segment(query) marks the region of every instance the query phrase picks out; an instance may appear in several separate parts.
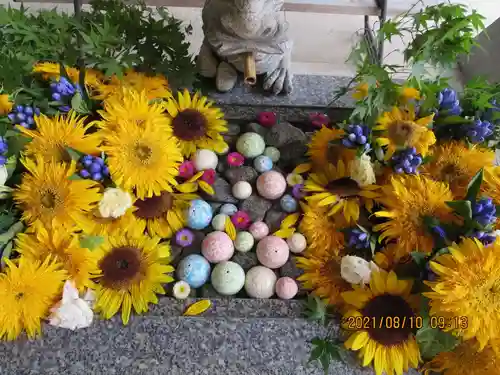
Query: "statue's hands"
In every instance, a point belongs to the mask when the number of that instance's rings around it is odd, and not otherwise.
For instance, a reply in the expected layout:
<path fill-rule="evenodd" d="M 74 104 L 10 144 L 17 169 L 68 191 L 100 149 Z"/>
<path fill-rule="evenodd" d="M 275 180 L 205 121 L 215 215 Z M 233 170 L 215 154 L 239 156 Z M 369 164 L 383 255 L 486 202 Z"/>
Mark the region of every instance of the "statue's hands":
<path fill-rule="evenodd" d="M 290 60 L 284 57 L 281 62 L 277 68 L 273 71 L 266 73 L 263 86 L 264 90 L 268 91 L 272 91 L 276 95 L 282 93 L 288 94 L 292 92 L 293 86 L 292 82 L 293 78 L 293 75 L 290 68 Z"/>

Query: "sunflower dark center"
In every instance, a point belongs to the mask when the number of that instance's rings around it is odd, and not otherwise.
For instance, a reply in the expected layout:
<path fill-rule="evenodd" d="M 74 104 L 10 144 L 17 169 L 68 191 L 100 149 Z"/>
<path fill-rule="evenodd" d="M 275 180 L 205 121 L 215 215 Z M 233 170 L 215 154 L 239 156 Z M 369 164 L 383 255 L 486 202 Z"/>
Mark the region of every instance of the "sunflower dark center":
<path fill-rule="evenodd" d="M 361 191 L 361 189 L 356 181 L 348 177 L 342 177 L 342 178 L 334 180 L 328 183 L 326 189 L 332 193 L 342 198 L 346 198 L 358 196 Z"/>
<path fill-rule="evenodd" d="M 18 301 L 22 299 L 24 297 L 24 293 L 22 292 L 20 292 L 15 295 L 15 299 Z"/>
<path fill-rule="evenodd" d="M 136 217 L 144 219 L 151 219 L 155 218 L 160 217 L 170 210 L 173 206 L 173 199 L 172 194 L 164 191 L 161 195 L 155 196 L 141 200 L 140 199 L 135 202 L 134 205 L 137 209 L 134 213 Z"/>
<path fill-rule="evenodd" d="M 415 326 L 415 315 L 409 304 L 401 297 L 388 294 L 384 294 L 375 297 L 367 303 L 361 311 L 364 317 L 370 318 L 367 331 L 372 339 L 385 346 L 392 346 L 400 344 L 408 340 L 408 336 L 413 332 L 413 326 Z M 396 320 L 400 324 L 394 324 Z"/>
<path fill-rule="evenodd" d="M 152 149 L 148 145 L 140 144 L 140 143 L 135 146 L 135 153 L 136 155 L 142 162 L 147 163 L 150 159 L 152 155 Z"/>
<path fill-rule="evenodd" d="M 191 141 L 203 137 L 206 133 L 207 125 L 207 121 L 205 117 L 199 111 L 192 109 L 186 109 L 180 112 L 179 112 L 177 116 L 173 119 L 172 124 L 174 135 L 178 138 L 185 141 Z"/>
<path fill-rule="evenodd" d="M 102 272 L 101 282 L 104 286 L 112 288 L 119 288 L 124 284 L 133 280 L 141 273 L 141 265 L 140 250 L 133 247 L 120 247 L 118 248 L 114 248 L 101 260 L 99 265 Z"/>
<path fill-rule="evenodd" d="M 390 125 L 388 129 L 388 134 L 390 139 L 395 143 L 399 145 L 404 145 L 407 141 L 411 139 L 415 130 L 415 124 L 410 121 L 396 121 Z"/>
<path fill-rule="evenodd" d="M 48 190 L 42 193 L 40 201 L 43 206 L 48 209 L 54 209 L 56 206 L 58 201 L 58 197 L 56 193 L 50 190 Z"/>
<path fill-rule="evenodd" d="M 449 183 L 453 181 L 458 177 L 460 176 L 460 172 L 456 165 L 452 164 L 448 164 L 442 168 L 441 171 L 441 180 Z"/>

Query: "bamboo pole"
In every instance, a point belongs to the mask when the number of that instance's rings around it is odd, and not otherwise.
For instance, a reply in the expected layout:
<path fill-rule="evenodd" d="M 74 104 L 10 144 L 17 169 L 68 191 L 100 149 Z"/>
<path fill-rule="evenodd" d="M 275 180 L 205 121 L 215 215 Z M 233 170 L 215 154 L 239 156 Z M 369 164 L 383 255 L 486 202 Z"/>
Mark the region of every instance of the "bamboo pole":
<path fill-rule="evenodd" d="M 257 80 L 256 75 L 256 68 L 255 59 L 252 52 L 249 52 L 244 54 L 244 80 L 245 84 L 253 86 L 254 85 L 255 85 Z"/>

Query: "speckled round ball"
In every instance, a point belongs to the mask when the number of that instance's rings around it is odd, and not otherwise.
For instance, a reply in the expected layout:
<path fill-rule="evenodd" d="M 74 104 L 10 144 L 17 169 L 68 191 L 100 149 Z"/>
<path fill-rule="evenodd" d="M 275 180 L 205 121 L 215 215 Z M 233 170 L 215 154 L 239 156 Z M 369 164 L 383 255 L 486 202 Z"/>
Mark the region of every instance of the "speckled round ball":
<path fill-rule="evenodd" d="M 271 170 L 264 173 L 259 176 L 256 183 L 257 190 L 262 197 L 272 200 L 280 198 L 282 196 L 286 189 L 287 184 L 285 179 L 279 172 Z"/>
<path fill-rule="evenodd" d="M 211 224 L 212 224 L 212 228 L 217 231 L 224 231 L 225 229 L 225 224 L 228 217 L 229 219 L 229 216 L 225 214 L 221 213 L 213 217 Z"/>
<path fill-rule="evenodd" d="M 297 295 L 298 291 L 298 286 L 296 282 L 296 281 L 289 277 L 282 277 L 277 280 L 275 288 L 277 296 L 282 299 L 291 299 Z"/>
<path fill-rule="evenodd" d="M 268 225 L 264 222 L 255 222 L 250 226 L 249 231 L 251 233 L 255 240 L 259 241 L 265 237 L 269 234 L 269 229 Z"/>
<path fill-rule="evenodd" d="M 254 168 L 257 172 L 262 173 L 269 171 L 273 168 L 273 164 L 272 160 L 268 157 L 263 155 L 259 155 L 261 156 L 256 157 L 253 162 Z"/>
<path fill-rule="evenodd" d="M 230 261 L 225 261 L 216 265 L 213 270 L 211 276 L 211 283 L 215 290 L 220 294 L 227 296 L 234 295 L 238 293 L 243 287 L 245 283 L 245 273 L 242 267 L 238 264 L 234 262 Z"/>
<path fill-rule="evenodd" d="M 245 290 L 250 297 L 255 298 L 269 298 L 273 296 L 275 290 L 275 286 L 277 278 L 275 274 L 271 269 L 261 266 L 256 266 L 247 271 L 245 282 Z"/>
<path fill-rule="evenodd" d="M 289 194 L 285 194 L 281 199 L 280 201 L 280 205 L 283 211 L 289 213 L 295 212 L 298 208 L 298 204 L 296 200 L 290 195 Z"/>
<path fill-rule="evenodd" d="M 241 231 L 237 233 L 236 238 L 234 242 L 235 249 L 241 252 L 246 252 L 250 251 L 253 247 L 255 241 L 253 236 L 250 232 L 246 231 Z"/>
<path fill-rule="evenodd" d="M 184 258 L 180 261 L 177 267 L 177 278 L 184 281 L 188 283 L 191 288 L 198 288 L 205 284 L 210 276 L 210 265 L 208 261 L 203 257 L 197 254 L 191 254 Z"/>
<path fill-rule="evenodd" d="M 220 231 L 215 231 L 210 233 L 206 236 L 202 242 L 201 247 L 202 254 L 209 262 L 213 263 L 217 263 L 229 260 L 233 256 L 234 252 L 234 246 L 232 241 L 228 235 L 224 232 Z"/>
<path fill-rule="evenodd" d="M 197 171 L 200 171 L 210 169 L 216 169 L 218 162 L 218 158 L 215 152 L 211 150 L 205 149 L 197 150 L 193 158 L 194 165 Z"/>
<path fill-rule="evenodd" d="M 232 189 L 232 193 L 234 197 L 240 200 L 243 200 L 249 197 L 252 193 L 252 188 L 251 184 L 245 181 L 238 181 L 233 185 Z"/>
<path fill-rule="evenodd" d="M 206 228 L 210 223 L 212 219 L 212 209 L 210 205 L 204 200 L 197 199 L 192 201 L 190 206 L 187 212 L 187 221 L 188 227 L 192 229 L 199 230 Z"/>
<path fill-rule="evenodd" d="M 260 263 L 265 266 L 269 268 L 274 269 L 281 267 L 286 263 L 289 257 L 289 249 L 287 243 L 282 238 L 275 236 L 268 236 L 259 241 L 256 251 L 257 257 Z"/>
<path fill-rule="evenodd" d="M 263 137 L 256 133 L 252 132 L 248 132 L 241 135 L 238 139 L 236 144 L 236 148 L 239 153 L 248 158 L 254 158 L 260 155 L 264 152 L 265 147 L 265 143 Z"/>
<path fill-rule="evenodd" d="M 305 250 L 307 246 L 307 242 L 305 236 L 300 233 L 294 233 L 293 235 L 289 237 L 286 241 L 289 247 L 289 250 L 293 253 L 297 253 L 295 254 L 301 253 Z"/>
<path fill-rule="evenodd" d="M 230 216 L 234 215 L 238 210 L 237 206 L 233 204 L 229 203 L 226 203 L 221 206 L 219 210 L 220 213 L 223 214 Z"/>
<path fill-rule="evenodd" d="M 275 147 L 266 147 L 263 154 L 264 155 L 270 158 L 273 163 L 276 163 L 280 158 L 280 151 Z"/>

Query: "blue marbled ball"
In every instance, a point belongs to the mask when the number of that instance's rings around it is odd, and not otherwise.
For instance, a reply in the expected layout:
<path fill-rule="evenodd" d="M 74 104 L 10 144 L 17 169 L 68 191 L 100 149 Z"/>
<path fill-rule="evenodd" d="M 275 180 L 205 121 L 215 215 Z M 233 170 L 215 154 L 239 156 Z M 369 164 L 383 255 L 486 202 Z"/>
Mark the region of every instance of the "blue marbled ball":
<path fill-rule="evenodd" d="M 294 212 L 297 210 L 298 206 L 297 202 L 291 195 L 287 194 L 282 197 L 280 201 L 280 205 L 283 211 L 290 213 Z"/>
<path fill-rule="evenodd" d="M 261 155 L 254 159 L 254 167 L 257 172 L 262 173 L 266 172 L 272 169 L 273 167 L 273 163 L 271 158 L 267 156 Z"/>
<path fill-rule="evenodd" d="M 237 206 L 233 204 L 229 203 L 225 203 L 227 204 L 223 204 L 220 208 L 220 213 L 223 214 L 230 216 L 234 215 L 238 210 Z"/>
<path fill-rule="evenodd" d="M 206 283 L 209 278 L 211 269 L 209 263 L 203 256 L 196 254 L 191 254 L 186 257 L 180 261 L 177 267 L 177 278 L 186 282 L 190 285 L 191 288 L 198 288 L 202 286 Z"/>
<path fill-rule="evenodd" d="M 211 206 L 205 201 L 200 199 L 197 199 L 192 201 L 187 213 L 187 221 L 188 227 L 192 229 L 199 230 L 206 228 L 211 222 L 213 214 Z"/>

